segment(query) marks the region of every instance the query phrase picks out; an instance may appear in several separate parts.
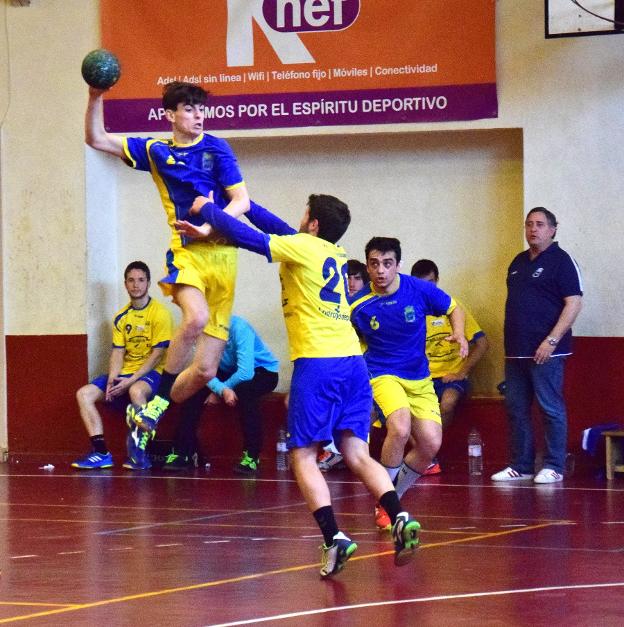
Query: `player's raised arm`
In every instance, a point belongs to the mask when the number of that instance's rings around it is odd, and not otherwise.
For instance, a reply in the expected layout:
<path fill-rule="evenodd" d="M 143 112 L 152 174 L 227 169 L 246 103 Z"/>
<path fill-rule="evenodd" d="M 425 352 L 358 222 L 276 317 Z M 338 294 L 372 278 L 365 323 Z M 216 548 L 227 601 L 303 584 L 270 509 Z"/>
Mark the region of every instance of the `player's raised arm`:
<path fill-rule="evenodd" d="M 85 142 L 94 149 L 121 157 L 123 157 L 123 138 L 109 133 L 105 130 L 103 116 L 103 95 L 106 90 L 89 87 L 89 97 L 85 117 Z"/>

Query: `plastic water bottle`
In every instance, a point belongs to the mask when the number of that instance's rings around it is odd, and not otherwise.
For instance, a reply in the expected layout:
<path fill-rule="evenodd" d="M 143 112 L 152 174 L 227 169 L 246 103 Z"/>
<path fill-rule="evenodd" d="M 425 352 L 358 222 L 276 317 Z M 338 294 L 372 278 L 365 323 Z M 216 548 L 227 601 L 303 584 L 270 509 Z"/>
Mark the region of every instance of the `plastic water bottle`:
<path fill-rule="evenodd" d="M 288 470 L 289 463 L 288 456 L 286 440 L 286 432 L 284 429 L 280 429 L 276 446 L 276 470 L 281 471 Z"/>
<path fill-rule="evenodd" d="M 470 432 L 468 438 L 468 468 L 470 476 L 478 476 L 482 475 L 483 469 L 482 449 L 483 443 L 479 432 L 473 427 Z"/>
<path fill-rule="evenodd" d="M 565 460 L 564 476 L 570 477 L 574 474 L 575 468 L 575 455 L 569 451 L 566 455 Z"/>

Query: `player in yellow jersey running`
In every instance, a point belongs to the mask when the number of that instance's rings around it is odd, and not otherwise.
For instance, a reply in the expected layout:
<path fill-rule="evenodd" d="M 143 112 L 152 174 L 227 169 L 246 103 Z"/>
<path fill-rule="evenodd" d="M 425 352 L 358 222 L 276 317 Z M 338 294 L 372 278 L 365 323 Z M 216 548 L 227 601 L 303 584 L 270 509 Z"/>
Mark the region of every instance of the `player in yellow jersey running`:
<path fill-rule="evenodd" d="M 347 294 L 347 256 L 343 248 L 336 244 L 350 223 L 350 214 L 347 206 L 336 197 L 325 195 L 311 195 L 298 232 L 255 202 L 246 216 L 262 233 L 255 230 L 225 214 L 206 198 L 198 198 L 191 211 L 200 210 L 203 218 L 237 245 L 265 256 L 271 262 L 281 262 L 282 303 L 289 342 L 290 356 L 294 364 L 288 412 L 289 448 L 297 481 L 308 506 L 323 534 L 321 578 L 329 577 L 339 572 L 358 546 L 338 528 L 331 503 L 329 488 L 316 462 L 318 447 L 334 439 L 350 469 L 359 477 L 374 497 L 384 505 L 392 521 L 396 565 L 402 565 L 410 560 L 418 543 L 419 524 L 404 512 L 390 478 L 381 465 L 370 457 L 367 441 L 368 437 L 372 398 L 367 372 L 357 337 L 351 324 Z M 185 221 L 176 224 L 184 235 L 203 236 L 202 228 Z"/>

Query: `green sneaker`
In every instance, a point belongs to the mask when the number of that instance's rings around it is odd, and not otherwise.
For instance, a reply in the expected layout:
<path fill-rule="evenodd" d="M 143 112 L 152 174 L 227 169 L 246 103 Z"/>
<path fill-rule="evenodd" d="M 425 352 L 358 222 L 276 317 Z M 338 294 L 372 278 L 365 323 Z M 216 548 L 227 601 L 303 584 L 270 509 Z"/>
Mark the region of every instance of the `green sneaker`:
<path fill-rule="evenodd" d="M 141 429 L 148 432 L 155 431 L 158 422 L 171 403 L 166 399 L 156 395 L 145 405 L 138 411 L 134 411 L 131 416 L 132 421 Z"/>
<path fill-rule="evenodd" d="M 243 451 L 243 454 L 239 463 L 235 465 L 233 469 L 235 473 L 251 476 L 256 476 L 259 471 L 259 465 L 260 463 L 259 458 L 253 458 L 249 456 L 248 451 Z"/>
<path fill-rule="evenodd" d="M 338 532 L 333 539 L 333 544 L 328 547 L 324 544 L 321 547 L 322 555 L 321 559 L 322 565 L 320 572 L 320 577 L 324 579 L 339 573 L 344 567 L 347 561 L 357 549 L 357 544 L 350 539 L 343 532 Z"/>
<path fill-rule="evenodd" d="M 410 518 L 406 512 L 403 512 L 398 515 L 395 523 L 392 528 L 392 536 L 394 541 L 395 551 L 394 562 L 396 566 L 402 566 L 408 563 L 414 556 L 415 551 L 419 545 L 419 540 L 418 536 L 420 529 L 420 524 L 415 520 Z"/>

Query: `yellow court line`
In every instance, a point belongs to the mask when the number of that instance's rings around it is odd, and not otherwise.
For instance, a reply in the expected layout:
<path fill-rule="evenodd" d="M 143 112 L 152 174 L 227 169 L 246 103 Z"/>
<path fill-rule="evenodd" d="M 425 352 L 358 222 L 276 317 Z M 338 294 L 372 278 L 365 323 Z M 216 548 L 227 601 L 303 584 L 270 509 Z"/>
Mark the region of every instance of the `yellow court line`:
<path fill-rule="evenodd" d="M 120 603 L 134 600 L 214 587 L 227 584 L 253 580 L 269 576 L 296 572 L 319 567 L 318 563 L 314 563 L 269 571 L 203 583 L 136 594 L 66 607 L 59 609 L 8 618 L 0 619 L 0 624 L 81 610 Z M 564 521 L 562 522 L 546 523 L 532 526 L 498 532 L 492 532 L 472 537 L 424 545 L 419 550 L 444 546 L 465 542 L 472 542 L 477 540 L 514 534 L 557 525 L 568 524 Z M 351 558 L 350 561 L 363 560 L 393 554 L 393 550 Z"/>
<path fill-rule="evenodd" d="M 419 551 L 425 549 L 436 548 L 455 544 L 471 542 L 496 537 L 504 536 L 526 531 L 531 531 L 542 528 L 571 524 L 566 521 L 558 521 L 547 523 L 508 530 L 491 532 L 470 537 L 420 545 Z M 349 562 L 375 557 L 389 555 L 395 552 L 390 550 L 383 552 L 350 558 Z"/>
<path fill-rule="evenodd" d="M 18 602 L 4 601 L 0 601 L 0 606 L 25 606 L 48 607 L 73 608 L 78 606 L 75 604 L 46 603 L 38 602 Z"/>

